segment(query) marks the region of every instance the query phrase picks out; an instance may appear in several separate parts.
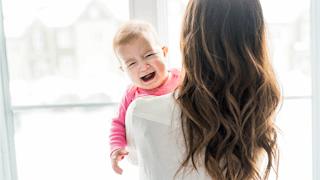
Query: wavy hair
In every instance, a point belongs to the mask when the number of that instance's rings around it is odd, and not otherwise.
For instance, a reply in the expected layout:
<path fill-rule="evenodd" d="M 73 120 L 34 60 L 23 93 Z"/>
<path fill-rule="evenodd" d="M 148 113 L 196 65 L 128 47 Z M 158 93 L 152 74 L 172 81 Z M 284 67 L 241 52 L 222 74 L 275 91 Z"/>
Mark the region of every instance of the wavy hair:
<path fill-rule="evenodd" d="M 266 37 L 266 25 L 264 21 L 262 10 L 259 0 L 190 0 L 185 11 L 182 26 L 180 45 L 182 56 L 182 68 L 185 72 L 183 82 L 174 91 L 174 96 L 178 88 L 180 89 L 176 101 L 181 108 L 181 121 L 187 154 L 186 158 L 175 175 L 192 160 L 193 167 L 197 170 L 194 162 L 201 153 L 205 152 L 203 159 L 206 171 L 213 180 L 267 180 L 272 168 L 278 178 L 279 154 L 279 149 L 277 145 L 277 134 L 280 130 L 275 124 L 276 114 L 281 108 L 283 99 L 278 81 L 270 60 Z M 263 161 L 267 162 L 262 168 Z"/>

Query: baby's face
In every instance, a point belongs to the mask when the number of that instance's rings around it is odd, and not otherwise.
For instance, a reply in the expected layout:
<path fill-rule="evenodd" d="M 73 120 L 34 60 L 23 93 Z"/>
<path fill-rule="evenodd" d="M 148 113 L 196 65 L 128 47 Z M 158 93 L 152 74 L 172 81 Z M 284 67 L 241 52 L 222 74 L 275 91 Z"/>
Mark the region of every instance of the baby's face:
<path fill-rule="evenodd" d="M 145 37 L 147 36 L 142 36 L 135 40 L 129 44 L 121 45 L 115 50 L 120 60 L 121 68 L 126 72 L 132 83 L 136 86 L 146 90 L 150 90 L 156 88 L 162 84 L 162 83 L 168 75 L 165 62 L 166 60 L 166 56 L 167 52 L 160 47 L 154 40 L 151 36 Z"/>

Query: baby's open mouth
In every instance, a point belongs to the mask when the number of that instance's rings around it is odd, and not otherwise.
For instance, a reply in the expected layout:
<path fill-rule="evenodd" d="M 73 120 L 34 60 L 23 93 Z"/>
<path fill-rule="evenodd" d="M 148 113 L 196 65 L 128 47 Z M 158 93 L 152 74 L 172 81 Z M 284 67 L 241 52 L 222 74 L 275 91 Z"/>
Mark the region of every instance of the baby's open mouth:
<path fill-rule="evenodd" d="M 155 76 L 155 72 L 151 72 L 153 73 L 148 74 L 145 76 L 144 76 L 140 78 L 144 81 L 147 81 L 151 79 Z"/>

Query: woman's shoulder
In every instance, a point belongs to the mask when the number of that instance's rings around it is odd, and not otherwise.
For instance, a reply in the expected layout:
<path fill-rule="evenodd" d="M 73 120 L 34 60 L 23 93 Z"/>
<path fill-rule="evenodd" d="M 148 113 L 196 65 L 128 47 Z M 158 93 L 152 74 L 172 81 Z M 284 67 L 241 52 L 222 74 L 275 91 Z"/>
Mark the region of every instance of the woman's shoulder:
<path fill-rule="evenodd" d="M 151 95 L 138 98 L 135 101 L 136 104 L 143 105 L 149 105 L 153 107 L 154 107 L 158 106 L 163 107 L 163 105 L 167 105 L 169 106 L 173 104 L 174 103 L 178 93 L 179 89 L 174 92 L 171 92 L 171 93 L 159 96 Z M 173 96 L 174 94 L 175 96 L 175 97 Z"/>
<path fill-rule="evenodd" d="M 172 116 L 172 112 L 174 112 L 175 108 L 175 99 L 173 96 L 173 92 L 170 93 L 165 95 L 159 96 L 146 96 L 135 99 L 130 105 L 128 109 L 130 109 L 131 110 L 127 110 L 132 114 L 130 115 L 136 116 L 147 119 L 153 119 L 157 118 L 159 120 L 157 121 L 166 122 L 168 122 L 163 124 L 171 124 L 166 120 L 171 120 Z M 176 91 L 175 94 L 177 93 Z"/>

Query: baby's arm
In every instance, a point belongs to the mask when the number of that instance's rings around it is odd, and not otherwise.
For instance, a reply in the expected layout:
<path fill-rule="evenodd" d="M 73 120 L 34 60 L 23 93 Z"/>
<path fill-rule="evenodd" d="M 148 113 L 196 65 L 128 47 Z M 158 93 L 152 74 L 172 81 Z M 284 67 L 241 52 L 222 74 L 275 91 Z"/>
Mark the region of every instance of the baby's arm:
<path fill-rule="evenodd" d="M 119 106 L 119 110 L 117 116 L 114 118 L 112 120 L 111 126 L 109 140 L 110 138 L 110 158 L 114 151 L 120 148 L 124 150 L 126 150 L 125 149 L 127 145 L 126 139 L 125 120 L 126 111 L 128 107 L 132 100 L 132 96 L 129 92 L 129 91 L 131 88 L 131 86 L 129 85 L 124 96 L 123 96 Z M 124 159 L 124 155 L 121 159 L 121 160 Z"/>

